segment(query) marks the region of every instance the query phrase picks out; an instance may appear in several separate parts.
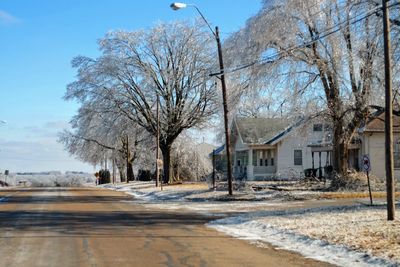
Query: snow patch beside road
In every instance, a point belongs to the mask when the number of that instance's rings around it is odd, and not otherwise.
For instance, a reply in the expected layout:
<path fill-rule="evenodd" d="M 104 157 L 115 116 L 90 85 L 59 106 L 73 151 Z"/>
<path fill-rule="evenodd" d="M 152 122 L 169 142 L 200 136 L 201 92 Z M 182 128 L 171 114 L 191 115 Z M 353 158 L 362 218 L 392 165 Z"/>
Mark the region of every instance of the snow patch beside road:
<path fill-rule="evenodd" d="M 372 266 L 399 266 L 399 261 L 395 262 L 396 257 L 387 258 L 387 255 L 380 253 L 373 249 L 375 240 L 370 240 L 370 247 L 359 250 L 348 240 L 364 242 L 366 237 L 358 234 L 360 232 L 356 230 L 357 224 L 365 218 L 360 215 L 361 211 L 367 213 L 366 216 L 371 216 L 367 208 L 351 207 L 343 208 L 327 208 L 309 209 L 298 211 L 284 213 L 280 212 L 263 212 L 255 216 L 255 214 L 226 218 L 214 221 L 208 224 L 208 226 L 231 236 L 253 242 L 259 245 L 263 242 L 269 243 L 279 248 L 297 252 L 307 257 L 341 266 L 357 267 Z M 338 224 L 341 229 L 340 233 L 337 228 L 329 229 L 332 224 Z M 337 242 L 332 242 L 332 236 L 337 236 Z M 310 235 L 311 230 L 320 234 L 318 235 Z M 374 223 L 371 227 L 375 227 L 379 228 L 378 223 Z M 391 252 L 399 250 L 394 245 Z M 389 248 L 386 248 L 386 254 L 391 253 Z M 342 215 L 346 220 L 340 220 Z M 343 240 L 342 236 L 348 236 Z M 371 256 L 376 253 L 379 256 Z M 346 226 L 341 224 L 346 222 Z M 373 219 L 369 221 L 377 221 Z"/>

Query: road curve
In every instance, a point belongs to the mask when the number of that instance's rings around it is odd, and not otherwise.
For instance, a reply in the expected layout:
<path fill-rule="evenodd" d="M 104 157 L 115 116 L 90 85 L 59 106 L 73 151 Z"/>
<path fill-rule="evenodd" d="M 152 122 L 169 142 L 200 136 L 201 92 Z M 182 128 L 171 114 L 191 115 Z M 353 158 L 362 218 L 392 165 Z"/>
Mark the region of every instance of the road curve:
<path fill-rule="evenodd" d="M 298 254 L 270 247 L 260 248 L 245 241 L 232 238 L 204 226 L 208 221 L 216 218 L 198 214 L 148 209 L 137 203 L 131 197 L 119 192 L 92 188 L 34 188 L 24 189 L 0 190 L 0 266 L 146 266 L 255 266 L 328 266 L 332 265 L 304 258 Z"/>

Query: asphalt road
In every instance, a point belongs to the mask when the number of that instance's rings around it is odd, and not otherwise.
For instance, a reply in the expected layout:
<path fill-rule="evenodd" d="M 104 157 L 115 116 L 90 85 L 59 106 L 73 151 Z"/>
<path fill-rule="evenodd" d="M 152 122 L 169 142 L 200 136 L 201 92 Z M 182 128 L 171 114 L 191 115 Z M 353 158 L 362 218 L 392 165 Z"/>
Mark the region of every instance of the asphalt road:
<path fill-rule="evenodd" d="M 204 226 L 208 221 L 216 218 L 205 215 L 147 209 L 123 193 L 91 188 L 42 188 L 38 189 L 0 190 L 0 266 L 142 266 L 146 267 L 157 266 L 309 266 L 332 266 L 328 264 L 304 258 L 299 254 L 267 247 L 260 248 L 245 241 L 232 238 Z"/>

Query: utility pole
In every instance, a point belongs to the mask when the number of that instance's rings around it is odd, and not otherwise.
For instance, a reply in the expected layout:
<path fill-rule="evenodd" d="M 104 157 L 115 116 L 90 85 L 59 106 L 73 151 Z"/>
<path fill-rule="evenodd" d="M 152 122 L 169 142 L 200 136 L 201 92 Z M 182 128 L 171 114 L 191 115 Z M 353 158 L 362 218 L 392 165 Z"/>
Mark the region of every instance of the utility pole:
<path fill-rule="evenodd" d="M 116 161 L 115 156 L 113 156 L 112 163 L 112 183 L 115 184 L 116 182 L 116 169 L 115 164 L 116 166 L 115 161 Z"/>
<path fill-rule="evenodd" d="M 156 187 L 160 186 L 159 185 L 159 149 L 159 97 L 157 93 L 157 99 L 156 116 L 157 124 L 156 129 L 157 127 L 156 140 Z"/>
<path fill-rule="evenodd" d="M 130 152 L 129 151 L 129 138 L 127 133 L 126 138 L 126 183 L 129 183 L 130 176 L 129 163 Z"/>
<path fill-rule="evenodd" d="M 383 16 L 384 49 L 385 71 L 385 140 L 386 174 L 387 196 L 387 220 L 391 221 L 395 219 L 395 204 L 394 179 L 393 175 L 394 171 L 393 156 L 393 138 L 392 99 L 391 67 L 391 53 L 390 34 L 390 30 L 389 11 L 387 5 L 387 0 L 382 0 Z"/>
<path fill-rule="evenodd" d="M 212 173 L 212 180 L 213 187 L 214 191 L 216 187 L 215 178 L 215 149 L 213 149 L 212 160 L 212 164 L 213 168 Z"/>
<path fill-rule="evenodd" d="M 227 161 L 228 191 L 230 196 L 231 195 L 233 194 L 232 177 L 231 163 L 230 152 L 230 139 L 229 135 L 228 112 L 227 101 L 226 84 L 224 72 L 224 66 L 222 52 L 221 44 L 219 34 L 219 28 L 215 26 L 215 35 L 217 43 L 218 51 L 219 63 L 221 75 L 221 79 L 223 103 L 224 118 L 225 134 L 225 145 Z"/>
<path fill-rule="evenodd" d="M 178 2 L 174 2 L 169 6 L 174 10 L 178 10 L 190 6 L 196 9 L 196 10 L 204 21 L 214 36 L 216 40 L 217 44 L 218 52 L 219 63 L 220 69 L 222 89 L 223 103 L 225 134 L 225 138 L 226 140 L 225 145 L 227 161 L 227 169 L 228 189 L 229 195 L 233 195 L 232 176 L 231 162 L 230 153 L 230 140 L 229 135 L 228 112 L 227 101 L 226 88 L 226 84 L 224 72 L 223 56 L 222 51 L 219 33 L 219 28 L 215 26 L 215 33 L 210 24 L 197 6 L 193 4 L 189 4 Z"/>

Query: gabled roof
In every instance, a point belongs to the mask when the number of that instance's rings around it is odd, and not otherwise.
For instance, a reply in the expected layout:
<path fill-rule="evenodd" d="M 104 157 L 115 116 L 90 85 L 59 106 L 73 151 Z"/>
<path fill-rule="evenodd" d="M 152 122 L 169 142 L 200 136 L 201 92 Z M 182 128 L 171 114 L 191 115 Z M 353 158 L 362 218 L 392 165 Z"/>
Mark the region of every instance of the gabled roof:
<path fill-rule="evenodd" d="M 273 145 L 280 141 L 281 139 L 291 132 L 294 128 L 299 126 L 306 121 L 303 117 L 296 122 L 297 123 L 292 124 L 288 127 L 284 129 L 284 130 L 280 132 L 276 135 L 271 138 L 270 140 L 266 141 L 265 145 L 266 144 Z"/>
<path fill-rule="evenodd" d="M 223 145 L 219 147 L 213 150 L 214 151 L 210 153 L 209 156 L 212 157 L 214 152 L 214 155 L 218 155 L 219 154 L 224 150 L 225 146 L 226 145 Z"/>
<path fill-rule="evenodd" d="M 384 132 L 385 130 L 385 112 L 380 112 L 382 113 L 378 114 L 374 117 L 368 121 L 364 129 L 364 132 Z M 393 131 L 396 132 L 400 132 L 400 116 L 393 114 Z"/>
<path fill-rule="evenodd" d="M 249 144 L 263 144 L 267 142 L 272 138 L 276 136 L 282 132 L 290 126 L 290 122 L 288 120 L 279 118 L 243 118 L 239 117 L 235 119 L 238 130 L 242 139 L 244 143 Z"/>

